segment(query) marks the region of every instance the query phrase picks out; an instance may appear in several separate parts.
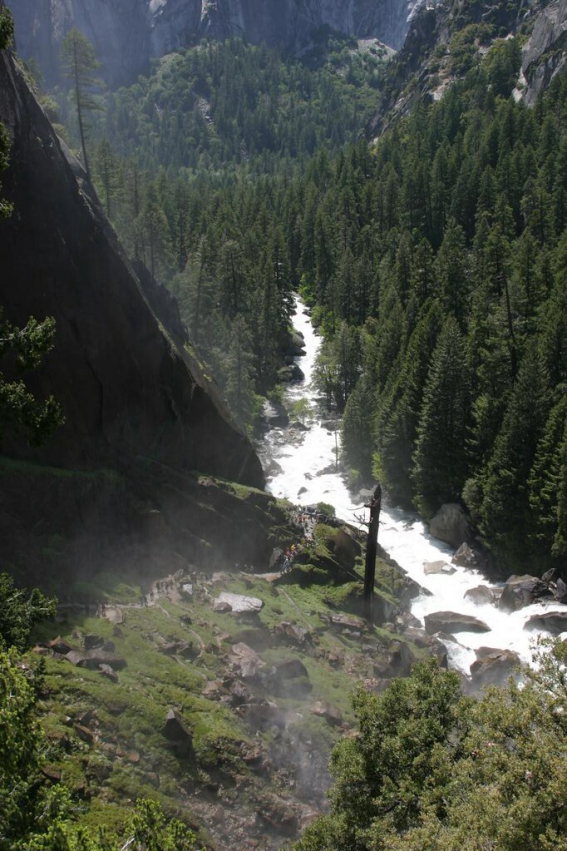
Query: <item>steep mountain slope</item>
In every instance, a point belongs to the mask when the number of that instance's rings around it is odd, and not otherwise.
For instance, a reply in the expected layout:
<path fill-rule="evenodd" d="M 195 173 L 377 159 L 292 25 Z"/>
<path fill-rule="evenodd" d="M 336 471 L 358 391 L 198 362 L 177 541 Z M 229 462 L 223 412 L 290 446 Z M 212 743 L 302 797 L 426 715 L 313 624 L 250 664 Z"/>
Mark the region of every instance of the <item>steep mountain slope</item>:
<path fill-rule="evenodd" d="M 454 81 L 463 77 L 472 68 L 477 66 L 495 41 L 520 35 L 523 42 L 515 99 L 531 105 L 565 64 L 565 33 L 567 29 L 567 3 L 563 0 L 531 0 L 518 4 L 502 2 L 484 3 L 473 0 L 446 0 L 436 4 L 430 3 L 421 5 L 411 19 L 404 45 L 389 67 L 378 111 L 371 128 L 375 136 L 398 115 L 408 113 L 423 96 L 439 100 Z"/>
<path fill-rule="evenodd" d="M 41 368 L 30 375 L 29 387 L 41 397 L 53 393 L 64 408 L 66 423 L 41 449 L 32 449 L 12 435 L 4 437 L 0 451 L 12 460 L 2 462 L 2 496 L 0 508 L 4 558 L 23 560 L 20 544 L 26 539 L 33 550 L 31 528 L 44 537 L 57 534 L 68 549 L 78 526 L 85 539 L 105 540 L 109 551 L 115 532 L 127 537 L 143 526 L 146 541 L 151 523 L 174 545 L 175 529 L 162 518 L 160 527 L 152 511 L 186 512 L 178 517 L 190 556 L 196 541 L 215 539 L 222 549 L 215 509 L 227 513 L 226 528 L 235 559 L 241 538 L 249 559 L 262 537 L 261 524 L 247 539 L 237 507 L 231 507 L 232 491 L 217 492 L 210 482 L 200 485 L 190 474 L 195 470 L 259 487 L 263 484 L 262 468 L 248 441 L 237 430 L 188 351 L 183 327 L 176 316 L 176 306 L 143 269 L 138 277 L 128 263 L 77 161 L 67 153 L 20 75 L 11 56 L 0 54 L 0 119 L 12 137 L 11 163 L 3 178 L 3 190 L 14 206 L 14 214 L 0 225 L 2 264 L 0 299 L 6 318 L 21 325 L 31 316 L 56 318 L 56 345 Z M 93 555 L 86 544 L 85 556 Z"/>
<path fill-rule="evenodd" d="M 150 57 L 157 57 L 204 37 L 222 38 L 239 35 L 253 43 L 265 43 L 296 51 L 307 47 L 319 30 L 326 28 L 357 37 L 375 37 L 398 49 L 406 36 L 408 16 L 419 3 L 414 0 L 287 0 L 114 0 L 54 0 L 39 4 L 34 0 L 10 0 L 18 34 L 18 50 L 24 58 L 35 57 L 50 85 L 58 76 L 58 47 L 66 32 L 73 26 L 81 30 L 94 44 L 106 81 L 112 86 L 132 81 L 141 72 L 147 70 Z"/>

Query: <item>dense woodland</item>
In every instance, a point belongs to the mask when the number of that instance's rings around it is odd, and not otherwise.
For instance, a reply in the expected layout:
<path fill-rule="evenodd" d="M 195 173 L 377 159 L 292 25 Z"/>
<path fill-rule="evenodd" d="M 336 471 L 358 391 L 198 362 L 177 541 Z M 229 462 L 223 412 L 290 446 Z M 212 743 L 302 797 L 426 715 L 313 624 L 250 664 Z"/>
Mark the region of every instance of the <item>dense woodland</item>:
<path fill-rule="evenodd" d="M 238 40 L 207 44 L 168 56 L 159 62 L 151 78 L 141 78 L 133 87 L 102 95 L 93 82 L 97 61 L 79 33 L 74 34 L 85 63 L 78 82 L 91 171 L 102 201 L 130 255 L 140 260 L 176 293 L 194 347 L 220 385 L 239 424 L 251 429 L 259 404 L 258 395 L 274 389 L 288 338 L 292 291 L 297 288 L 301 215 L 300 190 L 295 181 L 305 162 L 319 149 L 335 151 L 359 136 L 370 117 L 376 97 L 376 78 L 383 61 L 380 47 L 358 54 L 348 40 L 328 42 L 329 60 L 312 68 L 296 61 L 286 60 L 268 48 L 248 46 Z M 60 115 L 70 129 L 71 137 L 79 145 L 76 76 L 68 72 L 70 90 L 56 92 Z M 69 53 L 69 38 L 63 52 Z"/>
<path fill-rule="evenodd" d="M 129 250 L 177 293 L 196 348 L 222 383 L 233 410 L 244 426 L 252 421 L 258 393 L 271 392 L 277 381 L 294 289 L 301 288 L 326 336 L 318 379 L 330 402 L 344 413 L 343 442 L 348 465 L 364 475 L 375 469 L 395 499 L 430 515 L 443 500 L 463 500 L 493 551 L 516 572 L 565 565 L 567 546 L 567 75 L 559 78 L 532 112 L 509 98 L 517 69 L 518 44 L 501 43 L 438 103 L 424 103 L 370 148 L 357 139 L 376 65 L 353 60 L 352 71 L 320 70 L 320 85 L 298 66 L 289 67 L 267 52 L 232 43 L 174 57 L 153 78 L 107 98 L 106 111 L 95 113 L 96 100 L 78 97 L 92 124 L 87 143 L 100 196 Z M 361 735 L 344 739 L 334 753 L 331 813 L 309 827 L 297 851 L 478 851 L 559 851 L 566 848 L 565 647 L 546 648 L 542 669 L 523 686 L 491 691 L 478 703 L 460 696 L 458 675 L 425 663 L 379 696 L 360 690 L 353 701 Z M 119 835 L 88 835 L 76 827 L 77 805 L 64 785 L 44 783 L 51 747 L 38 722 L 38 705 L 45 696 L 42 664 L 22 660 L 35 622 L 53 612 L 53 603 L 37 592 L 24 593 L 0 574 L 0 850 L 101 851 L 123 847 L 169 851 L 196 848 L 195 834 L 151 803 L 141 801 Z M 221 111 L 214 113 L 207 60 L 233 70 Z M 248 55 L 272 70 L 260 97 L 257 74 L 235 73 Z M 297 119 L 295 140 L 272 109 L 276 92 Z M 174 115 L 174 87 L 186 89 L 194 113 Z M 0 48 L 11 36 L 9 21 L 0 13 Z M 0 167 L 5 166 L 8 144 L 0 134 Z M 300 127 L 312 119 L 313 92 L 318 92 L 313 129 Z M 139 152 L 131 145 L 134 131 L 146 140 Z"/>
<path fill-rule="evenodd" d="M 249 428 L 258 409 L 258 394 L 274 392 L 285 346 L 293 291 L 301 287 L 327 337 L 318 372 L 321 388 L 344 415 L 343 442 L 345 463 L 353 478 L 379 475 L 394 501 L 430 516 L 445 501 L 462 501 L 501 565 L 517 572 L 565 565 L 567 550 L 566 406 L 567 354 L 566 264 L 567 260 L 567 142 L 565 118 L 567 83 L 561 75 L 532 111 L 510 98 L 519 67 L 519 43 L 512 39 L 495 43 L 481 65 L 466 54 L 467 74 L 437 103 L 422 103 L 371 147 L 361 135 L 379 59 L 365 60 L 343 47 L 330 63 L 314 71 L 237 41 L 192 50 L 164 59 L 151 78 L 106 97 L 104 113 L 93 114 L 92 156 L 99 193 L 128 248 L 177 293 L 193 344 L 219 382 L 240 424 Z"/>

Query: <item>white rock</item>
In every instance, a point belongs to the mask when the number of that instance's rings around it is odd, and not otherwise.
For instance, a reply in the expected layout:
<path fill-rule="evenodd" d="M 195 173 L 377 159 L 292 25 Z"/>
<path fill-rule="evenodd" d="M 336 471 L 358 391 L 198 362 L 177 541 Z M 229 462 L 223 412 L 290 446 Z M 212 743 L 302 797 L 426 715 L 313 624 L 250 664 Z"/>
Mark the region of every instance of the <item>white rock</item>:
<path fill-rule="evenodd" d="M 218 602 L 224 602 L 230 605 L 234 613 L 253 612 L 259 612 L 264 605 L 262 599 L 226 592 L 222 592 L 217 599 Z"/>

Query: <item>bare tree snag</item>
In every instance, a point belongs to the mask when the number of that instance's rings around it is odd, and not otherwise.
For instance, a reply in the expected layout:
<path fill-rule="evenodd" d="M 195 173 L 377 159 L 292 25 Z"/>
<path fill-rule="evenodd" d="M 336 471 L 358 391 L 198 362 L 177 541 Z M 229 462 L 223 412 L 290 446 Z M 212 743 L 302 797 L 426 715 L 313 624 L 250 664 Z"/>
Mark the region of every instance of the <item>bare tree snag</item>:
<path fill-rule="evenodd" d="M 381 485 L 378 483 L 374 491 L 373 497 L 368 507 L 370 508 L 370 516 L 367 540 L 364 583 L 364 604 L 365 616 L 369 621 L 373 621 L 373 609 L 376 559 L 379 522 L 381 508 L 382 492 Z"/>

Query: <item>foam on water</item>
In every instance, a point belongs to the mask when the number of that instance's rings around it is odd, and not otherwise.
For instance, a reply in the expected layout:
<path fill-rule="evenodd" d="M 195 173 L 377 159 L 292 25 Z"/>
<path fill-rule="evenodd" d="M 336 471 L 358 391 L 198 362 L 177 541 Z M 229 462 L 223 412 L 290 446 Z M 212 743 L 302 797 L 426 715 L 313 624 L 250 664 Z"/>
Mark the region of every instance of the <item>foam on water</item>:
<path fill-rule="evenodd" d="M 538 633 L 524 630 L 524 624 L 531 615 L 549 610 L 567 611 L 567 606 L 556 603 L 546 604 L 539 603 L 509 614 L 490 604 L 479 605 L 464 597 L 466 591 L 480 585 L 491 585 L 479 571 L 457 567 L 453 575 L 424 573 L 424 564 L 441 560 L 450 565 L 453 549 L 429 535 L 423 523 L 413 515 L 393 507 L 383 507 L 378 539 L 385 550 L 400 564 L 410 577 L 431 593 L 419 595 L 412 605 L 412 613 L 422 621 L 426 614 L 439 611 L 451 611 L 475 616 L 486 623 L 490 631 L 482 633 L 457 633 L 456 643 L 448 641 L 446 645 L 451 665 L 468 673 L 470 665 L 475 659 L 475 650 L 482 646 L 513 650 L 526 662 L 530 661 Z M 326 502 L 335 506 L 337 516 L 355 525 L 364 511 L 364 505 L 355 505 L 340 473 L 335 471 L 337 433 L 320 425 L 326 417 L 317 400 L 317 393 L 312 383 L 314 367 L 320 342 L 301 301 L 297 299 L 293 326 L 304 335 L 306 353 L 298 362 L 305 376 L 304 381 L 290 386 L 286 394 L 287 405 L 301 399 L 308 399 L 313 413 L 313 421 L 308 431 L 295 433 L 291 440 L 286 429 L 273 429 L 265 436 L 266 454 L 277 462 L 281 470 L 268 481 L 268 488 L 274 495 L 302 505 Z"/>

